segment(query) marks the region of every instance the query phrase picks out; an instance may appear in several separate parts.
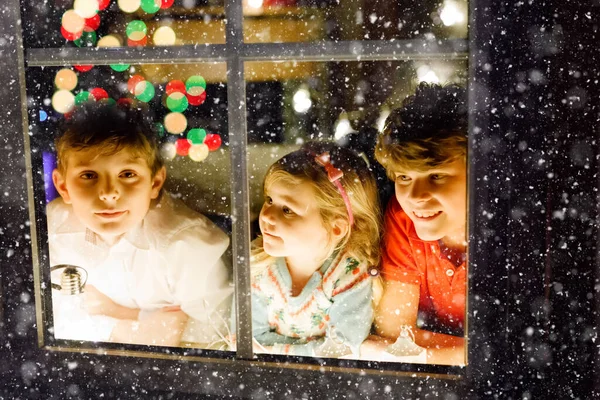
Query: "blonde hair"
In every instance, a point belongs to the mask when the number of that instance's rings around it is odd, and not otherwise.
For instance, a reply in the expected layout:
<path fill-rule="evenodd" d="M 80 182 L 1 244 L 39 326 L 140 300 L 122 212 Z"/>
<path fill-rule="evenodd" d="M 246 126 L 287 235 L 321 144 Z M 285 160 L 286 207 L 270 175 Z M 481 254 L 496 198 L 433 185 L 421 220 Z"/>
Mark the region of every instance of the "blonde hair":
<path fill-rule="evenodd" d="M 385 127 L 377 142 L 375 150 L 375 156 L 378 162 L 384 167 L 389 178 L 395 181 L 395 173 L 399 171 L 426 171 L 454 161 L 461 158 L 466 159 L 467 151 L 467 131 L 468 127 L 466 91 L 458 85 L 450 85 L 444 86 L 433 84 L 421 83 L 417 88 L 415 94 L 405 99 L 401 107 L 392 111 L 386 120 Z"/>
<path fill-rule="evenodd" d="M 60 135 L 55 141 L 57 156 L 57 168 L 62 173 L 66 173 L 68 157 L 71 152 L 93 149 L 97 152 L 97 157 L 115 154 L 124 149 L 129 150 L 133 156 L 146 160 L 154 176 L 164 164 L 159 154 L 157 135 L 144 118 L 140 110 L 128 109 L 112 105 L 91 103 L 77 108 L 74 113 L 63 124 Z"/>
<path fill-rule="evenodd" d="M 352 151 L 328 142 L 309 142 L 300 149 L 281 158 L 268 169 L 264 182 L 265 191 L 276 182 L 284 182 L 294 185 L 305 181 L 313 187 L 316 201 L 320 211 L 321 218 L 325 226 L 332 226 L 334 221 L 339 218 L 347 222 L 349 228 L 345 236 L 337 243 L 330 243 L 329 255 L 338 250 L 343 251 L 358 260 L 364 261 L 371 267 L 378 267 L 380 258 L 380 237 L 381 217 L 376 182 L 365 161 Z M 351 226 L 346 205 L 337 187 L 329 179 L 325 168 L 316 162 L 315 157 L 326 152 L 329 153 L 332 166 L 344 172 L 340 182 L 348 196 L 355 224 Z M 272 260 L 262 254 L 262 247 L 259 240 L 253 250 L 252 269 L 252 276 L 259 274 Z"/>

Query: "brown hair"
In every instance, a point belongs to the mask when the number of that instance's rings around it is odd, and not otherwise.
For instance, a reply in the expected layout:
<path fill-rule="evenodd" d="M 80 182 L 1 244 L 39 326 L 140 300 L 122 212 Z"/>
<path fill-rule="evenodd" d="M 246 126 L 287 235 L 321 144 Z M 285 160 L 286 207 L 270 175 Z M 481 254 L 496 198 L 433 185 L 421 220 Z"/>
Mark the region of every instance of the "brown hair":
<path fill-rule="evenodd" d="M 97 156 L 114 154 L 124 149 L 128 149 L 135 156 L 146 160 L 154 176 L 164 164 L 158 149 L 157 135 L 140 110 L 99 103 L 90 103 L 78 107 L 64 122 L 60 129 L 59 135 L 55 141 L 55 145 L 57 153 L 57 167 L 61 173 L 65 173 L 69 153 L 73 151 L 79 151 L 93 148 L 97 150 Z"/>
<path fill-rule="evenodd" d="M 405 99 L 402 107 L 392 111 L 386 120 L 383 132 L 378 139 L 375 150 L 375 156 L 378 162 L 383 165 L 389 178 L 395 180 L 395 171 L 404 170 L 424 171 L 452 162 L 460 158 L 465 158 L 467 153 L 467 131 L 468 127 L 466 93 L 464 89 L 457 85 L 442 86 L 435 84 L 421 83 L 417 88 L 415 94 Z"/>

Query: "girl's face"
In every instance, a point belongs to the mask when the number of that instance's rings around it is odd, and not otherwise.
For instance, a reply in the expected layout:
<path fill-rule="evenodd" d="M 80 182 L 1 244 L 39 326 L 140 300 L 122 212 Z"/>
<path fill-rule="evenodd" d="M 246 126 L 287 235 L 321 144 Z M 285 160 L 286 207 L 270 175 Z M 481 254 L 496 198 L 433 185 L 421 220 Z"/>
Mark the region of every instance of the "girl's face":
<path fill-rule="evenodd" d="M 265 200 L 259 216 L 259 223 L 263 238 L 264 251 L 270 256 L 291 258 L 300 260 L 310 258 L 317 260 L 322 260 L 327 258 L 330 247 L 330 236 L 329 231 L 323 223 L 316 200 L 313 186 L 306 182 L 295 185 L 279 180 L 271 184 L 265 191 Z"/>
<path fill-rule="evenodd" d="M 459 243 L 464 243 L 466 230 L 466 163 L 463 158 L 434 169 L 422 172 L 410 171 L 396 171 L 395 190 L 396 198 L 403 209 L 414 224 L 418 236 L 423 240 L 432 241 L 441 239 L 448 244 Z"/>

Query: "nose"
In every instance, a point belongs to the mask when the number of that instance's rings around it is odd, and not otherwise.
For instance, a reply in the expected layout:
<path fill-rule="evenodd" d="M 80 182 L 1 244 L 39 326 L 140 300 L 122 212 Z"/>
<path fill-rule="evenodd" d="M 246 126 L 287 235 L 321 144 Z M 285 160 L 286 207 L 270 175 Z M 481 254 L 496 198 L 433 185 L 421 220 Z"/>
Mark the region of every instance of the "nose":
<path fill-rule="evenodd" d="M 100 185 L 100 189 L 99 194 L 100 199 L 104 201 L 116 201 L 120 196 L 120 191 L 117 184 L 113 179 L 108 178 L 103 180 Z"/>
<path fill-rule="evenodd" d="M 411 186 L 409 193 L 409 198 L 415 203 L 428 201 L 432 196 L 430 184 L 427 179 L 416 179 Z"/>
<path fill-rule="evenodd" d="M 275 218 L 274 214 L 273 207 L 272 207 L 266 203 L 265 203 L 262 208 L 260 214 L 260 218 L 263 222 L 268 224 L 271 225 L 275 225 Z"/>

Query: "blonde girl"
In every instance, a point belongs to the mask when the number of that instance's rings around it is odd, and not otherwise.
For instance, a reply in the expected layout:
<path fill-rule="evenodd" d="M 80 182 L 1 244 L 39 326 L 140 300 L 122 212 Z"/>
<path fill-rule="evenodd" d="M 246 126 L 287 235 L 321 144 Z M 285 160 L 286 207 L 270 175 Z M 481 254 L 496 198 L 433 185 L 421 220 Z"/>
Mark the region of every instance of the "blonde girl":
<path fill-rule="evenodd" d="M 255 241 L 252 259 L 252 295 L 253 335 L 260 349 L 274 353 L 331 357 L 353 354 L 357 357 L 359 346 L 369 334 L 373 318 L 373 283 L 379 261 L 380 216 L 377 189 L 374 179 L 365 161 L 350 150 L 325 142 L 312 142 L 282 158 L 270 167 L 264 181 L 264 203 L 259 216 L 259 223 L 262 235 Z"/>

